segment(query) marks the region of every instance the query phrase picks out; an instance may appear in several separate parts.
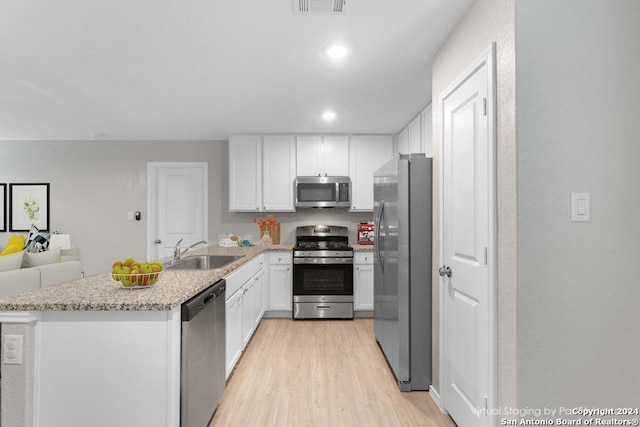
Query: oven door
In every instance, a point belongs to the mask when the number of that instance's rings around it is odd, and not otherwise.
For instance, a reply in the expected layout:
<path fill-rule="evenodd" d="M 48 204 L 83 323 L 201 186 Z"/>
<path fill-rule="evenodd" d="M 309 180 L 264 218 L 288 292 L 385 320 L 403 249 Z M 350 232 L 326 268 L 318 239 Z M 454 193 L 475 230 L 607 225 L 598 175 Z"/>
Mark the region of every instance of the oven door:
<path fill-rule="evenodd" d="M 294 258 L 293 275 L 293 296 L 301 296 L 305 295 L 309 296 L 318 295 L 328 296 L 333 295 L 353 295 L 353 258 Z"/>

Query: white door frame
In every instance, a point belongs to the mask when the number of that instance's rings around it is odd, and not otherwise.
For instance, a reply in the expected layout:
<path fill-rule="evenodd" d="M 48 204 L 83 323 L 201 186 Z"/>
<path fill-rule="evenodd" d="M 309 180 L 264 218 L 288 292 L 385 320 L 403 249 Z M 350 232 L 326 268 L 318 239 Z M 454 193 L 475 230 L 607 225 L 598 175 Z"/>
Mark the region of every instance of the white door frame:
<path fill-rule="evenodd" d="M 203 197 L 206 202 L 203 205 L 204 215 L 203 234 L 208 241 L 208 162 L 147 162 L 147 244 L 146 248 L 147 256 L 147 260 L 154 260 L 154 244 L 156 225 L 156 216 L 154 212 L 158 203 L 157 196 L 157 188 L 156 169 L 162 167 L 200 167 L 204 172 L 205 180 L 203 184 Z"/>
<path fill-rule="evenodd" d="M 495 411 L 490 410 L 498 407 L 497 396 L 497 221 L 496 174 L 496 97 L 496 77 L 495 42 L 492 42 L 439 96 L 441 116 L 439 148 L 440 152 L 439 189 L 440 216 L 439 221 L 440 238 L 439 245 L 439 266 L 444 265 L 444 216 L 442 210 L 444 206 L 444 163 L 442 157 L 444 150 L 444 122 L 443 115 L 445 99 L 461 85 L 479 68 L 486 64 L 488 77 L 487 105 L 488 133 L 488 155 L 487 164 L 489 188 L 488 187 L 489 207 L 488 217 L 489 221 L 488 262 L 489 286 L 489 297 L 488 301 L 489 319 L 489 394 L 487 404 L 489 424 L 495 426 L 496 416 Z M 448 363 L 444 362 L 445 333 L 444 296 L 446 291 L 444 278 L 440 276 L 439 283 L 440 300 L 439 305 L 440 338 L 439 340 L 440 392 L 441 408 L 446 408 L 447 396 L 445 384 L 449 377 Z"/>

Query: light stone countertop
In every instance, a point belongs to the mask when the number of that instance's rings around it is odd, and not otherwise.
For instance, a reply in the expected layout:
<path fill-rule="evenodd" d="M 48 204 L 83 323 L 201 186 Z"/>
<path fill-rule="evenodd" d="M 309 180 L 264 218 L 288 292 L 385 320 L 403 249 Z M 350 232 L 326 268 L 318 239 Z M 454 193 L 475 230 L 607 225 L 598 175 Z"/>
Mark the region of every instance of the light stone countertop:
<path fill-rule="evenodd" d="M 352 246 L 355 252 L 367 251 L 372 252 L 374 249 L 374 245 L 369 245 L 353 244 Z"/>
<path fill-rule="evenodd" d="M 210 270 L 182 270 L 170 269 L 163 271 L 157 283 L 147 288 L 130 289 L 113 280 L 110 273 L 102 273 L 44 288 L 27 292 L 11 297 L 0 299 L 0 311 L 152 311 L 166 311 L 178 306 L 222 278 L 228 275 L 260 254 L 267 251 L 291 251 L 293 245 L 259 245 L 251 247 L 223 248 L 212 246 L 190 251 L 187 256 L 207 254 L 218 255 L 243 255 L 244 257 L 220 269 Z"/>

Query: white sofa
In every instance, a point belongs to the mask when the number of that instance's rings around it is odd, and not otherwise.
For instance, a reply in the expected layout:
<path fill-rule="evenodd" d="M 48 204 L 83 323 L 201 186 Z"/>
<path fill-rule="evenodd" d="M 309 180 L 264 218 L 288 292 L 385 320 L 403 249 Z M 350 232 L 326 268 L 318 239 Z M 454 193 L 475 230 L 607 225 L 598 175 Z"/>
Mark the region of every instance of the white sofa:
<path fill-rule="evenodd" d="M 75 254 L 72 249 L 67 255 L 64 250 L 60 262 L 0 272 L 0 298 L 10 297 L 26 291 L 42 288 L 55 284 L 67 281 L 78 279 L 82 277 L 82 266 L 81 262 L 75 259 Z"/>

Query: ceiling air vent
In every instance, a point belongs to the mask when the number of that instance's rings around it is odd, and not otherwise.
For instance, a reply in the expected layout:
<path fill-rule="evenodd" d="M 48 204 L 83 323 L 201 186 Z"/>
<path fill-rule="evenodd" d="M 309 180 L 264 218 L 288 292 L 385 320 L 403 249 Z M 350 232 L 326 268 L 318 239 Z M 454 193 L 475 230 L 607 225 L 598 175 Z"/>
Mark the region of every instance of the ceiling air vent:
<path fill-rule="evenodd" d="M 294 9 L 294 13 L 307 15 L 312 14 L 335 14 L 344 15 L 346 12 L 346 0 L 293 0 Z"/>

